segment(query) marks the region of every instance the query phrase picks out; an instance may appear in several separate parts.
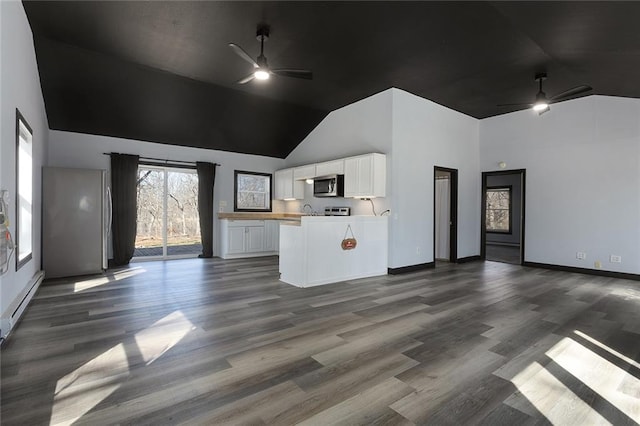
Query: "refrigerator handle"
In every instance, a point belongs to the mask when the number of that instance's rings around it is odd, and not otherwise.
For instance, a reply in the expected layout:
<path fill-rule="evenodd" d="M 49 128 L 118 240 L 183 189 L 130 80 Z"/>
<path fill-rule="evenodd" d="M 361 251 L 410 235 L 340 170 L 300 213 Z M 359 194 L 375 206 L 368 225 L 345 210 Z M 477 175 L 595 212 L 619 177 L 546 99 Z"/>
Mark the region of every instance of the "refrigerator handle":
<path fill-rule="evenodd" d="M 106 235 L 109 236 L 111 231 L 112 223 L 113 208 L 112 207 L 112 197 L 111 190 L 109 186 L 107 186 L 107 199 L 108 207 L 107 205 L 108 211 L 108 219 L 106 224 L 107 228 L 106 231 Z"/>

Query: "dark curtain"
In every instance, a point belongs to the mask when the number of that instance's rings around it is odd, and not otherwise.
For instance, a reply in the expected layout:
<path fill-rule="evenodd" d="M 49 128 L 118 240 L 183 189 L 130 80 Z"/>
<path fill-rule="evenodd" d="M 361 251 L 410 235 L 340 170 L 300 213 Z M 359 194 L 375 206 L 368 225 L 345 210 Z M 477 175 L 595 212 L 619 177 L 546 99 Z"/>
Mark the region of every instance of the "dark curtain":
<path fill-rule="evenodd" d="M 216 165 L 211 163 L 203 162 L 196 162 L 196 166 L 198 177 L 198 204 L 199 220 L 201 231 L 201 236 L 203 252 L 199 257 L 204 258 L 213 258 L 213 192 L 215 177 Z"/>
<path fill-rule="evenodd" d="M 112 207 L 113 211 L 112 218 L 113 260 L 115 266 L 127 265 L 133 256 L 135 248 L 137 213 L 137 180 L 139 156 L 135 155 L 119 154 L 112 153 L 110 156 L 111 160 L 111 179 Z"/>

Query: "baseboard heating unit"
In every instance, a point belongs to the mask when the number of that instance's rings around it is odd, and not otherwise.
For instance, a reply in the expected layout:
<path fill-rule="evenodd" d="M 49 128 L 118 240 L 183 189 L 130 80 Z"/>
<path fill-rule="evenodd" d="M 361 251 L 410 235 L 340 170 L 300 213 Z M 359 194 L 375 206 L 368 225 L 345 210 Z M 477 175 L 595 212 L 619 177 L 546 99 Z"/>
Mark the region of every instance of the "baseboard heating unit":
<path fill-rule="evenodd" d="M 44 278 L 44 271 L 38 271 L 31 280 L 24 291 L 19 295 L 3 314 L 3 315 L 0 319 L 0 340 L 4 342 L 13 328 L 18 322 L 31 300 L 37 291 Z"/>

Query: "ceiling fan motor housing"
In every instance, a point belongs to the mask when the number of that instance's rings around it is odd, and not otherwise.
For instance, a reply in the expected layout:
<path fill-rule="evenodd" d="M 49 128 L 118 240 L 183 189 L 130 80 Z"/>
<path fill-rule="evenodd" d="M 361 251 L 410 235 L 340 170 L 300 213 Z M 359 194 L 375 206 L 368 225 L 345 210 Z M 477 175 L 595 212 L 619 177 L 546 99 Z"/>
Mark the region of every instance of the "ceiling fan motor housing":
<path fill-rule="evenodd" d="M 259 41 L 268 41 L 268 40 L 270 33 L 270 26 L 266 24 L 258 24 L 257 30 L 256 33 L 256 39 Z"/>

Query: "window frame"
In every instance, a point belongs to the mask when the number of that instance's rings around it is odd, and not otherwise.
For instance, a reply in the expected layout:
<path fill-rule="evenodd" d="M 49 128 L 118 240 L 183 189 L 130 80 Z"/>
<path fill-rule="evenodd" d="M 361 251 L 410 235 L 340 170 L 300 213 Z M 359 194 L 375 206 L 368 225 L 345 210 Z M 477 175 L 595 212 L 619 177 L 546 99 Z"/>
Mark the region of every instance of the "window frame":
<path fill-rule="evenodd" d="M 34 197 L 33 192 L 34 177 L 33 154 L 33 130 L 19 110 L 16 107 L 16 141 L 15 164 L 15 175 L 16 179 L 15 194 L 16 230 L 15 234 L 16 248 L 15 256 L 16 268 L 16 272 L 30 261 L 33 257 L 33 250 L 34 246 L 33 241 L 34 234 L 33 229 L 33 203 Z M 27 130 L 31 138 L 26 142 L 30 144 L 31 152 L 30 160 L 31 162 L 31 207 L 30 205 L 31 221 L 29 233 L 31 241 L 29 253 L 22 259 L 20 259 L 21 236 L 20 236 L 22 228 L 20 212 L 21 208 L 20 197 L 20 160 L 21 124 Z"/>
<path fill-rule="evenodd" d="M 487 186 L 485 190 L 485 232 L 490 233 L 504 235 L 511 235 L 513 232 L 512 220 L 513 214 L 513 189 L 512 185 L 500 185 L 496 186 Z M 498 191 L 496 190 L 508 191 L 509 197 L 509 202 L 507 211 L 508 213 L 508 230 L 492 229 L 488 226 L 487 219 L 489 216 L 487 213 L 489 209 L 487 208 L 487 204 L 489 200 L 488 192 L 493 191 Z M 505 210 L 503 209 L 491 209 L 494 210 Z"/>
<path fill-rule="evenodd" d="M 234 170 L 234 212 L 272 212 L 273 182 L 273 176 L 271 173 L 255 172 L 250 171 Z M 241 175 L 246 175 L 267 177 L 269 180 L 268 185 L 269 191 L 268 195 L 265 200 L 269 205 L 263 209 L 238 207 L 238 177 Z"/>

